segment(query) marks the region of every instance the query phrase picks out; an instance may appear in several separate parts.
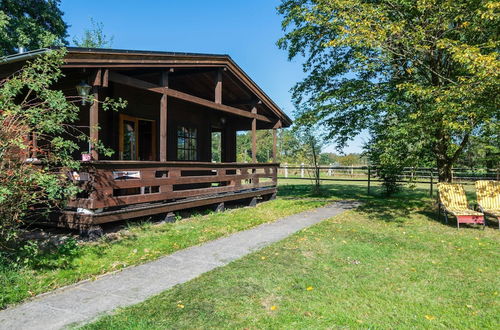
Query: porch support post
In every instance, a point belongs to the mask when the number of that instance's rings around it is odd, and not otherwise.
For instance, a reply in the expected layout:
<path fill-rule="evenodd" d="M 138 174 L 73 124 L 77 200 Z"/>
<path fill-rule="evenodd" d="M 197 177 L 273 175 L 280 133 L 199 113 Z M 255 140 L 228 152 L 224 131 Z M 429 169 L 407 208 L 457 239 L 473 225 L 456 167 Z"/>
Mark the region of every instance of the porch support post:
<path fill-rule="evenodd" d="M 277 161 L 277 130 L 275 127 L 273 130 L 273 148 L 272 152 L 273 152 L 272 156 L 273 158 L 273 163 L 276 163 Z"/>
<path fill-rule="evenodd" d="M 167 94 L 163 94 L 161 98 L 160 107 L 160 162 L 167 162 L 167 98 Z M 160 83 L 162 87 L 168 88 L 168 71 L 162 71 L 161 76 L 161 81 Z"/>
<path fill-rule="evenodd" d="M 256 158 L 257 146 L 256 127 L 257 125 L 257 119 L 254 117 L 252 120 L 252 162 L 255 163 L 257 162 Z M 256 107 L 253 107 L 251 111 L 252 113 L 253 114 L 257 114 L 257 110 Z"/>
<path fill-rule="evenodd" d="M 273 128 L 273 162 L 276 163 L 277 161 L 277 129 L 282 127 L 281 121 L 278 121 L 274 127 Z"/>
<path fill-rule="evenodd" d="M 222 70 L 221 68 L 217 70 L 215 84 L 215 91 L 214 102 L 217 104 L 222 104 Z"/>
<path fill-rule="evenodd" d="M 92 85 L 92 90 L 93 96 L 92 103 L 89 110 L 89 133 L 90 143 L 89 143 L 91 158 L 93 160 L 97 160 L 99 159 L 97 150 L 96 146 L 99 138 L 98 132 L 99 116 L 99 87 L 101 84 L 101 69 L 98 69 L 95 74 L 94 79 Z"/>

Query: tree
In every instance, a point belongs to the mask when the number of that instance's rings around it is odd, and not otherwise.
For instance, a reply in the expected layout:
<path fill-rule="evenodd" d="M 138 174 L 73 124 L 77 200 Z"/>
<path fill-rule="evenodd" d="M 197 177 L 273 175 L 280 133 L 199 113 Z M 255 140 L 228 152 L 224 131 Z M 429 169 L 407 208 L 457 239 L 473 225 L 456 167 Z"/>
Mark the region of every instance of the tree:
<path fill-rule="evenodd" d="M 498 120 L 494 123 L 492 123 L 484 129 L 481 135 L 472 137 L 468 146 L 461 157 L 457 161 L 459 167 L 463 166 L 464 167 L 475 168 L 479 167 L 498 170 L 500 165 L 500 121 Z"/>
<path fill-rule="evenodd" d="M 110 48 L 112 45 L 114 37 L 113 36 L 109 37 L 105 35 L 103 30 L 104 26 L 102 22 L 97 22 L 91 18 L 91 29 L 85 29 L 81 40 L 76 37 L 73 38 L 73 42 L 76 46 L 80 47 L 89 48 Z"/>
<path fill-rule="evenodd" d="M 412 154 L 404 154 L 400 157 L 432 156 L 437 167 L 440 181 L 452 181 L 451 168 L 462 154 L 473 136 L 481 136 L 485 129 L 498 120 L 500 63 L 498 59 L 498 29 L 500 18 L 498 1 L 473 0 L 283 0 L 277 11 L 284 16 L 283 25 L 286 34 L 277 44 L 287 50 L 290 59 L 300 55 L 305 56 L 304 70 L 308 76 L 294 87 L 292 96 L 299 111 L 298 123 L 318 123 L 329 131 L 327 138 L 336 140 L 340 147 L 364 129 L 369 129 L 376 142 L 388 145 L 401 143 L 400 138 L 404 138 L 408 145 L 418 140 L 410 150 Z M 380 123 L 392 124 L 397 119 L 399 134 L 385 134 L 386 126 L 376 125 Z"/>
<path fill-rule="evenodd" d="M 311 126 L 304 126 L 299 128 L 296 128 L 295 132 L 297 137 L 297 140 L 302 142 L 298 151 L 298 156 L 302 158 L 307 160 L 308 164 L 312 165 L 312 170 L 310 170 L 310 176 L 313 182 L 313 194 L 320 194 L 320 186 L 321 182 L 320 177 L 320 157 L 321 151 L 323 147 L 323 139 L 319 136 L 314 133 L 316 130 Z"/>
<path fill-rule="evenodd" d="M 62 75 L 60 67 L 63 63 L 65 49 L 50 51 L 36 58 L 11 76 L 0 81 L 0 248 L 6 248 L 16 237 L 18 228 L 27 222 L 27 215 L 43 216 L 53 207 L 62 207 L 69 197 L 78 192 L 78 188 L 68 176 L 70 172 L 79 168 L 79 162 L 74 160 L 72 156 L 73 152 L 78 149 L 78 138 L 89 142 L 90 138 L 73 123 L 78 119 L 79 107 L 77 103 L 81 101 L 81 97 L 64 95 L 63 91 L 51 88 Z M 107 100 L 102 103 L 103 109 L 117 109 L 123 107 L 124 103 Z M 98 144 L 97 146 L 101 153 L 110 155 L 111 151 Z M 37 145 L 32 144 L 32 136 L 36 136 Z M 33 155 L 36 151 L 36 160 Z"/>
<path fill-rule="evenodd" d="M 62 20 L 63 12 L 59 9 L 60 0 L 2 0 L 0 3 L 0 56 L 5 56 L 11 54 L 16 53 L 19 48 L 23 47 L 29 50 L 33 50 L 54 45 L 63 45 L 67 44 L 65 40 L 67 36 L 67 24 Z"/>
<path fill-rule="evenodd" d="M 211 138 L 212 136 L 211 147 L 211 153 L 212 157 L 211 158 L 212 162 L 220 162 L 223 160 L 221 159 L 222 155 L 221 153 L 222 133 L 220 132 L 213 132 Z"/>
<path fill-rule="evenodd" d="M 364 161 L 361 156 L 362 155 L 354 153 L 350 153 L 348 154 L 343 156 L 339 156 L 338 159 L 339 164 L 343 166 L 347 166 L 362 165 Z"/>
<path fill-rule="evenodd" d="M 272 159 L 272 145 L 273 141 L 272 132 L 269 130 L 259 130 L 256 132 L 257 142 L 257 155 L 256 153 L 257 162 L 270 162 Z M 237 135 L 237 158 L 239 162 L 252 162 L 252 142 L 251 131 L 250 131 Z"/>

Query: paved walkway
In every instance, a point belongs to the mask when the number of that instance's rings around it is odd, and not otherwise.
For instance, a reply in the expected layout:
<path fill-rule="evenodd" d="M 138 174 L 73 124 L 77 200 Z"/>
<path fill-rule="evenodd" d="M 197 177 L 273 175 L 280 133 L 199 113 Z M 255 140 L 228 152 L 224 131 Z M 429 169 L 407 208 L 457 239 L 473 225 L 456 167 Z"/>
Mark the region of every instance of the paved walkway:
<path fill-rule="evenodd" d="M 341 213 L 358 205 L 353 202 L 338 202 L 328 206 L 290 216 L 218 239 L 198 246 L 191 247 L 142 265 L 127 268 L 119 272 L 104 276 L 94 281 L 84 281 L 37 297 L 23 304 L 0 312 L 0 329 L 59 329 L 73 324 L 91 321 L 100 315 L 118 308 L 139 303 L 176 285 L 186 282 L 214 269 L 285 238 L 302 229 Z"/>

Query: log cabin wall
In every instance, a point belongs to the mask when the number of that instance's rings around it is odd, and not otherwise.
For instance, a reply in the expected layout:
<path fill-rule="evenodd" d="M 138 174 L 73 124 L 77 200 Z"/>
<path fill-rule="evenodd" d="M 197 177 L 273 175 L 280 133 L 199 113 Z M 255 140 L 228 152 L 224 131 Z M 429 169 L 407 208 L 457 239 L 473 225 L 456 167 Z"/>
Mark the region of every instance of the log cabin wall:
<path fill-rule="evenodd" d="M 168 97 L 167 134 L 167 161 L 177 161 L 177 129 L 179 125 L 194 127 L 198 130 L 198 162 L 211 162 L 211 149 L 212 127 L 221 132 L 221 162 L 236 162 L 237 147 L 236 142 L 237 130 L 251 130 L 251 120 L 211 109 L 195 104 L 170 97 Z M 156 125 L 156 156 L 155 160 L 159 160 L 160 133 L 160 94 L 116 83 L 109 82 L 109 88 L 99 88 L 99 98 L 101 102 L 107 97 L 116 99 L 121 98 L 127 101 L 127 108 L 117 111 L 99 109 L 99 140 L 104 146 L 113 150 L 114 154 L 110 156 L 100 155 L 101 160 L 119 160 L 119 127 L 120 123 L 119 118 L 121 114 L 149 120 L 154 120 Z M 87 80 L 90 72 L 79 69 L 68 69 L 64 71 L 66 76 L 56 85 L 68 95 L 76 95 L 75 86 L 83 80 Z M 79 120 L 74 124 L 80 127 L 85 134 L 89 134 L 89 112 L 90 104 L 80 105 Z M 81 141 L 76 141 L 80 150 L 74 153 L 75 159 L 81 159 L 81 152 L 87 152 L 89 148 L 88 143 Z M 196 93 L 195 88 L 187 84 L 177 86 L 180 90 L 209 98 L 200 92 Z M 146 80 L 154 81 L 155 78 Z"/>
<path fill-rule="evenodd" d="M 167 160 L 172 161 L 177 161 L 177 128 L 181 125 L 196 128 L 198 133 L 198 157 L 197 161 L 204 162 L 210 162 L 212 157 L 211 152 L 211 146 L 212 128 L 218 128 L 222 134 L 222 162 L 236 162 L 236 129 L 234 128 L 237 124 L 241 126 L 241 120 L 204 107 L 179 100 L 168 98 L 167 133 Z M 115 151 L 112 157 L 100 157 L 104 160 L 119 160 L 119 115 L 122 114 L 155 121 L 156 127 L 156 146 L 160 145 L 159 137 L 160 95 L 158 94 L 118 84 L 110 83 L 110 88 L 101 90 L 108 93 L 102 97 L 121 98 L 127 101 L 127 107 L 117 112 L 100 110 L 99 117 L 99 124 L 101 128 L 99 136 L 101 142 L 107 147 Z M 78 125 L 88 126 L 89 106 L 81 106 Z M 156 160 L 159 160 L 159 147 L 156 147 Z M 89 149 L 85 144 L 81 143 L 81 150 Z M 224 118 L 225 123 L 221 124 Z"/>

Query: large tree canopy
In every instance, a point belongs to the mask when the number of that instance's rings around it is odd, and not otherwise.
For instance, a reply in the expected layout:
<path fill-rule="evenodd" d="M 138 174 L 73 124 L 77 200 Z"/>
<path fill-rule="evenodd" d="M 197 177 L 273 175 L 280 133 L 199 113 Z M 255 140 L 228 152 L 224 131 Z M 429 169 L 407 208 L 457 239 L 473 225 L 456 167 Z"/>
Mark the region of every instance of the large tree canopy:
<path fill-rule="evenodd" d="M 67 29 L 68 25 L 62 19 L 63 13 L 59 7 L 60 0 L 0 0 L 0 27 L 2 31 L 0 38 L 0 56 L 3 56 L 15 53 L 21 47 L 31 50 L 58 44 L 66 45 Z"/>
<path fill-rule="evenodd" d="M 304 56 L 307 77 L 292 90 L 299 114 L 298 123 L 321 123 L 329 133 L 327 138 L 334 139 L 341 146 L 362 130 L 369 129 L 374 138 L 370 147 L 380 155 L 398 155 L 400 159 L 428 158 L 431 154 L 439 170 L 440 180 L 450 181 L 451 167 L 467 146 L 472 136 L 481 136 L 485 129 L 498 128 L 500 63 L 498 59 L 500 8 L 500 1 L 471 0 L 284 0 L 278 10 L 284 16 L 283 23 L 285 35 L 279 42 L 279 46 L 288 50 L 289 57 Z"/>

